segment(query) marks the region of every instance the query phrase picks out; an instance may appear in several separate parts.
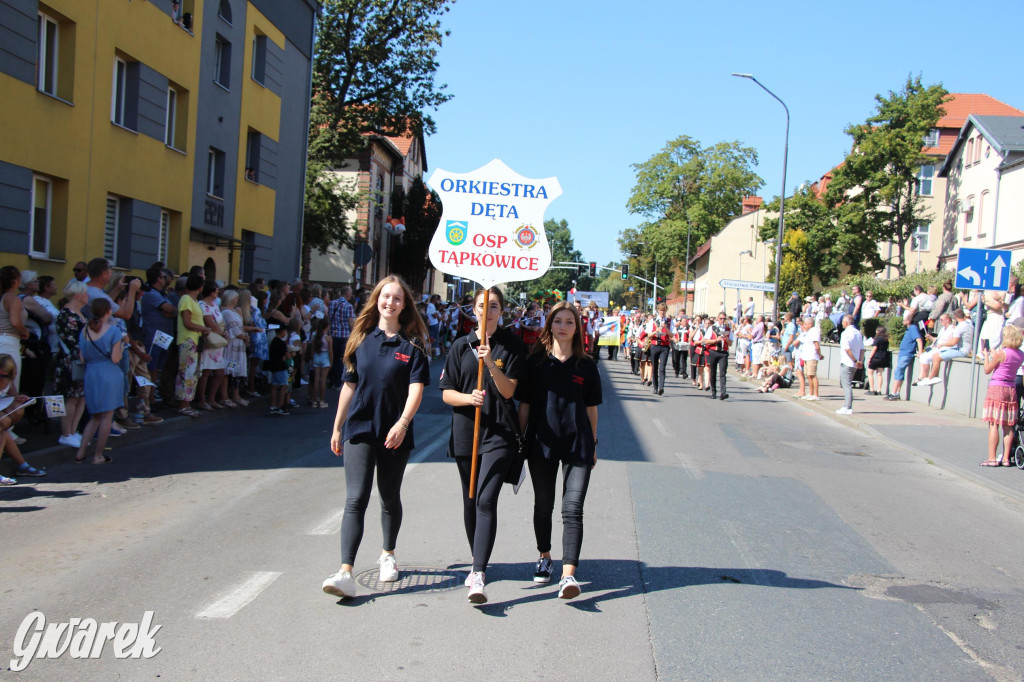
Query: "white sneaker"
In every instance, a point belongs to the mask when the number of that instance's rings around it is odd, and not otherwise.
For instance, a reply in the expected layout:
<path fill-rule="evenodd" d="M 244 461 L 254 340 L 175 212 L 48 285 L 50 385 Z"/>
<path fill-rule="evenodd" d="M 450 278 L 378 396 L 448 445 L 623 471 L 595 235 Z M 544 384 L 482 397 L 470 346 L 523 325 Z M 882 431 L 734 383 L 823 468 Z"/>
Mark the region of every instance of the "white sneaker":
<path fill-rule="evenodd" d="M 342 598 L 356 596 L 356 585 L 350 571 L 340 570 L 337 573 L 325 580 L 322 585 L 323 591 L 328 594 Z"/>
<path fill-rule="evenodd" d="M 487 602 L 487 597 L 484 586 L 485 573 L 481 572 L 472 572 L 469 578 L 470 586 L 468 594 L 468 601 L 474 604 L 482 604 Z"/>
<path fill-rule="evenodd" d="M 820 401 L 820 397 L 813 395 L 809 395 L 804 397 L 804 399 L 808 401 Z"/>
<path fill-rule="evenodd" d="M 562 599 L 571 599 L 579 595 L 581 591 L 581 587 L 574 577 L 575 576 L 567 575 L 562 577 L 559 583 L 559 591 L 558 596 Z"/>
<path fill-rule="evenodd" d="M 388 554 L 386 553 L 381 555 L 377 562 L 380 566 L 379 573 L 379 579 L 383 582 L 394 582 L 399 580 L 399 572 L 397 568 L 397 562 L 394 554 Z"/>
<path fill-rule="evenodd" d="M 65 436 L 63 435 L 57 440 L 60 444 L 72 447 L 78 448 L 81 444 L 81 434 L 77 433 Z"/>
<path fill-rule="evenodd" d="M 923 386 L 939 384 L 942 380 L 938 377 L 933 377 L 935 378 L 930 378 L 926 379 L 919 384 Z"/>
<path fill-rule="evenodd" d="M 836 414 L 845 415 L 853 415 L 853 410 L 844 406 L 836 410 Z"/>

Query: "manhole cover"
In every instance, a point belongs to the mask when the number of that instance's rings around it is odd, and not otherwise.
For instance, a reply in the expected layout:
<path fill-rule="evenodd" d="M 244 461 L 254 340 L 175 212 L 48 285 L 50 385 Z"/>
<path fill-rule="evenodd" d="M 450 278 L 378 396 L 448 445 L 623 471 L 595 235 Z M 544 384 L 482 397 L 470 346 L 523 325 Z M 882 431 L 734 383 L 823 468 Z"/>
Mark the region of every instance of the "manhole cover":
<path fill-rule="evenodd" d="M 421 592 L 437 592 L 450 590 L 462 587 L 465 579 L 464 575 L 452 570 L 418 566 L 400 566 L 400 580 L 392 582 L 383 582 L 379 580 L 379 569 L 372 569 L 356 575 L 356 582 L 371 592 L 386 593 Z"/>

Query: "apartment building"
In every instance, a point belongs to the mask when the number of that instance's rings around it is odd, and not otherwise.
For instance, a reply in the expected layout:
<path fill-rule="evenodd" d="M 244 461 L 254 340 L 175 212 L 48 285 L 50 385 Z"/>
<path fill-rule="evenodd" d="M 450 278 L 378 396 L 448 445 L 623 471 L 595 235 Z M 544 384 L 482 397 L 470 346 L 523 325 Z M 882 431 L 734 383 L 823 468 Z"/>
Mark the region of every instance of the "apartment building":
<path fill-rule="evenodd" d="M 99 0 L 93 4 L 72 0 L 0 0 L 0 131 L 0 261 L 67 280 L 74 262 L 104 255 L 119 269 L 139 271 L 160 259 L 176 270 L 203 264 L 210 276 L 229 281 L 298 274 L 315 0 Z"/>

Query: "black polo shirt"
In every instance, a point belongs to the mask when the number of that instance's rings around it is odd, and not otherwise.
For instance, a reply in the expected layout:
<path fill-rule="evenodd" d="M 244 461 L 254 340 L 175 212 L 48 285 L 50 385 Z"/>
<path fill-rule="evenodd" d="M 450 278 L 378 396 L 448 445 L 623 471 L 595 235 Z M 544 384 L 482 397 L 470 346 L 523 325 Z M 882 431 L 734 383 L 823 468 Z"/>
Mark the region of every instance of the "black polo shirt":
<path fill-rule="evenodd" d="M 453 390 L 463 393 L 470 393 L 477 388 L 478 359 L 475 350 L 479 345 L 477 332 L 473 331 L 455 341 L 449 351 L 439 383 L 440 390 Z M 484 389 L 487 393 L 481 408 L 481 435 L 479 452 L 483 453 L 503 449 L 511 449 L 515 435 L 508 425 L 510 419 L 501 416 L 496 387 L 489 378 L 485 376 Z M 519 337 L 502 328 L 498 328 L 490 338 L 491 356 L 507 378 L 521 381 L 525 371 L 526 349 Z M 453 407 L 452 425 L 448 457 L 468 457 L 472 456 L 474 424 L 476 408 L 471 406 Z"/>
<path fill-rule="evenodd" d="M 570 358 L 563 362 L 550 355 L 531 355 L 525 381 L 519 384 L 516 397 L 530 407 L 526 438 L 529 447 L 528 456 L 570 462 L 582 463 L 592 461 L 595 448 L 593 432 L 586 409 L 602 403 L 602 387 L 597 363 L 590 358 Z"/>
<path fill-rule="evenodd" d="M 383 442 L 401 415 L 408 397 L 410 383 L 430 384 L 429 362 L 422 350 L 400 333 L 389 337 L 378 327 L 366 336 L 356 350 L 352 370 L 346 369 L 342 381 L 356 384 L 343 432 L 343 439 L 355 442 Z M 411 422 L 400 449 L 414 448 L 413 425 Z"/>

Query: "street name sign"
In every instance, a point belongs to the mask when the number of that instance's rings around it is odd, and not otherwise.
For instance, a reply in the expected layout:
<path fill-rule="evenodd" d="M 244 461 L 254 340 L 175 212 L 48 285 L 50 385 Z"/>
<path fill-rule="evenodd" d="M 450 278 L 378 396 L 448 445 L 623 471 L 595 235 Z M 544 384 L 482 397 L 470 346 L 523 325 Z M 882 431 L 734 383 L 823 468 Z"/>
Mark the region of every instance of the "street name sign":
<path fill-rule="evenodd" d="M 453 173 L 437 168 L 428 182 L 441 198 L 443 210 L 439 225 L 431 241 L 428 252 L 432 265 L 442 272 L 463 277 L 478 282 L 485 288 L 504 283 L 539 278 L 549 269 L 551 262 L 550 250 L 543 226 L 545 208 L 563 192 L 556 178 L 532 179 L 521 176 L 497 158 L 482 167 L 468 173 Z"/>
<path fill-rule="evenodd" d="M 739 280 L 723 279 L 719 281 L 719 286 L 725 289 L 735 289 L 756 291 L 773 292 L 775 291 L 774 283 L 753 281 Z"/>
<path fill-rule="evenodd" d="M 1009 283 L 1010 267 L 1012 260 L 1012 252 L 1008 250 L 961 248 L 958 254 L 955 284 L 956 288 L 971 289 L 1006 290 Z"/>

